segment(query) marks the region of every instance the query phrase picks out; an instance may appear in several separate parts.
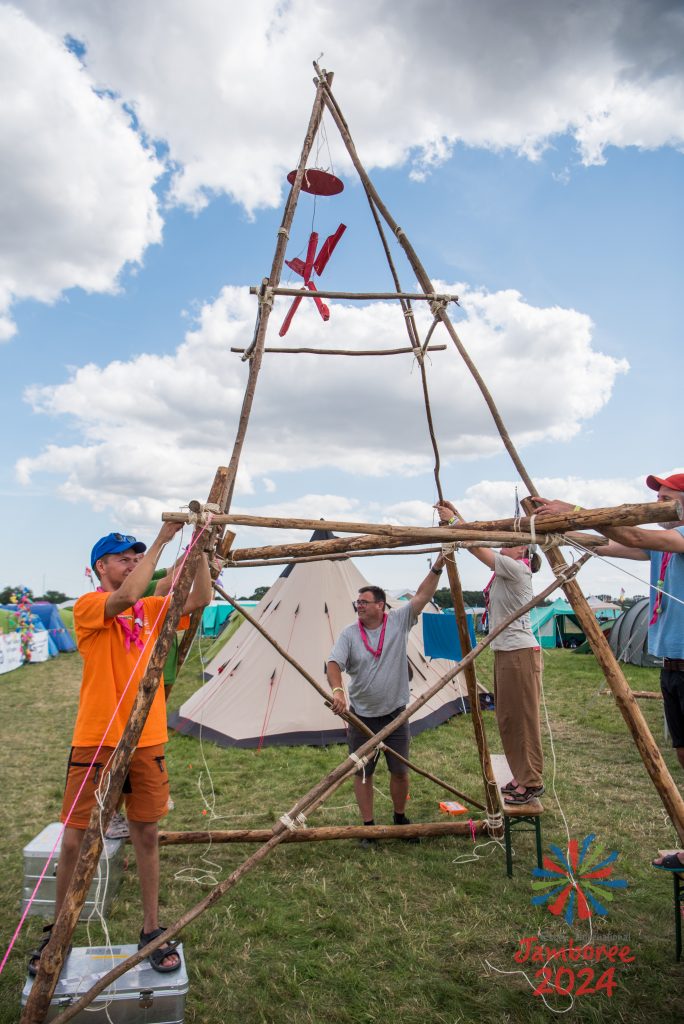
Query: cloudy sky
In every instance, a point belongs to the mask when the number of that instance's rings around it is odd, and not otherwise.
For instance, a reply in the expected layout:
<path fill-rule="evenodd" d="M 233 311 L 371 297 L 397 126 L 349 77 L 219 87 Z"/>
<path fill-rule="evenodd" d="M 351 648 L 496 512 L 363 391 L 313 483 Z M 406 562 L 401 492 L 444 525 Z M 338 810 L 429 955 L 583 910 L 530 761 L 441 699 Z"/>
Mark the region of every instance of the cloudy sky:
<path fill-rule="evenodd" d="M 247 375 L 246 365 L 230 349 L 250 342 L 257 308 L 248 290 L 269 272 L 290 169 L 296 164 L 314 96 L 312 59 L 335 72 L 334 86 L 363 162 L 439 288 L 461 296 L 453 315 L 464 343 L 486 380 L 539 491 L 591 506 L 648 499 L 642 478 L 684 466 L 679 438 L 684 110 L 684 8 L 667 0 L 480 0 L 352 0 L 337 2 L 188 0 L 29 0 L 0 4 L 0 366 L 5 428 L 0 483 L 4 505 L 0 583 L 82 592 L 91 543 L 110 529 L 153 538 L 161 512 L 205 496 L 216 466 L 228 460 Z M 252 513 L 431 524 L 435 490 L 419 375 L 409 355 L 372 359 L 266 355 L 232 507 Z M 451 344 L 431 357 L 429 381 L 445 491 L 469 517 L 512 515 L 517 479 L 477 390 Z M 346 191 L 330 200 L 302 196 L 287 255 L 302 255 L 312 228 L 323 238 L 343 222 L 348 227 L 320 282 L 337 290 L 387 290 L 392 283 L 366 203 L 332 122 L 326 116 L 310 163 L 340 174 Z M 331 302 L 331 320 L 324 325 L 312 304 L 299 309 L 284 344 L 333 348 L 399 347 L 406 343 L 403 317 L 392 304 Z M 427 569 L 424 557 L 360 562 L 363 573 L 392 588 L 414 585 Z M 586 592 L 645 592 L 643 582 L 596 562 L 582 576 Z M 226 587 L 245 594 L 277 573 L 254 569 L 230 573 Z M 482 587 L 486 572 L 466 552 L 460 556 L 464 587 Z M 275 541 L 276 535 L 242 530 L 238 545 Z M 289 301 L 278 301 L 268 342 L 274 344 Z M 398 263 L 404 289 L 417 287 L 408 267 Z M 430 314 L 418 310 L 423 337 Z"/>

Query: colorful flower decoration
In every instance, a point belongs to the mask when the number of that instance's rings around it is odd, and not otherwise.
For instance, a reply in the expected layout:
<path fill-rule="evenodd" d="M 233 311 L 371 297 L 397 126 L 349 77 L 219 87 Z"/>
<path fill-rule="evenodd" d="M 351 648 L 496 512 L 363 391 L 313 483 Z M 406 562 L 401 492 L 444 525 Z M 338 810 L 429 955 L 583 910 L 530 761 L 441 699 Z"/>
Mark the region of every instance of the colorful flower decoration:
<path fill-rule="evenodd" d="M 28 588 L 20 588 L 11 596 L 11 603 L 17 605 L 15 613 L 17 621 L 16 631 L 21 634 L 21 649 L 23 660 L 27 662 L 31 661 L 31 648 L 34 631 L 34 624 Z"/>
<path fill-rule="evenodd" d="M 596 837 L 593 833 L 584 838 L 580 847 L 577 839 L 570 840 L 565 854 L 558 846 L 551 844 L 549 848 L 556 857 L 544 857 L 542 869 L 534 868 L 532 874 L 538 881 L 532 881 L 532 888 L 539 892 L 531 898 L 531 904 L 539 906 L 546 904 L 550 913 L 564 917 L 568 926 L 573 923 L 576 911 L 580 920 L 585 920 L 594 915 L 607 917 L 608 911 L 601 901 L 612 902 L 614 890 L 627 888 L 627 880 L 610 878 L 618 852 L 610 851 L 606 854 L 605 847 L 599 844 L 590 852 L 590 848 Z"/>

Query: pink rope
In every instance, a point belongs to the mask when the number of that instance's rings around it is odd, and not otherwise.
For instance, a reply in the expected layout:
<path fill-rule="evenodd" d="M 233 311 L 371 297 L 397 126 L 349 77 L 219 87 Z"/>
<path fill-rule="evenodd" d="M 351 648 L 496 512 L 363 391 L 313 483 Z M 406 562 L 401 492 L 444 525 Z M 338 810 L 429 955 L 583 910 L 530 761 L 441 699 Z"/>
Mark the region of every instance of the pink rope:
<path fill-rule="evenodd" d="M 2 974 L 10 954 L 22 929 L 38 890 L 45 876 L 50 862 L 61 842 L 67 825 L 61 822 L 61 828 L 38 879 L 0 963 L 0 975 Z M 103 745 L 107 733 L 114 721 L 134 676 L 150 642 L 149 637 L 132 670 L 126 685 L 107 725 L 105 731 L 67 815 L 67 821 L 72 813 L 80 797 L 88 776 Z M 166 612 L 175 588 L 175 584 L 192 549 L 209 525 L 210 519 L 191 542 L 188 547 L 176 575 L 172 576 L 172 584 L 169 593 L 164 599 L 165 604 L 161 607 L 152 628 L 151 635 L 153 634 L 160 619 L 166 616 Z"/>

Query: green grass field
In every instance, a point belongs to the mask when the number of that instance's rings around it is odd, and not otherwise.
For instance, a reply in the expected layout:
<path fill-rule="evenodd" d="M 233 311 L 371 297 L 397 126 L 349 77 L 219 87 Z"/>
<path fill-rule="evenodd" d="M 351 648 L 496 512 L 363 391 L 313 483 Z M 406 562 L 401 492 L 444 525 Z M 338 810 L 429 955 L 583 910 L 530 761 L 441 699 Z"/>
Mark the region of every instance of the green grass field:
<path fill-rule="evenodd" d="M 512 957 L 523 937 L 540 933 L 550 945 L 590 941 L 587 923 L 573 927 L 530 903 L 535 837 L 514 834 L 514 878 L 507 879 L 502 849 L 462 838 L 426 840 L 419 846 L 389 842 L 368 853 L 348 841 L 282 847 L 183 933 L 191 984 L 185 1013 L 187 1022 L 332 1022 L 336 1024 L 546 1021 L 556 1016 L 533 992 L 540 964 L 527 965 L 529 982 Z M 545 692 L 557 764 L 556 799 L 553 794 L 551 745 L 544 725 L 547 760 L 543 842 L 566 846 L 564 815 L 572 838 L 594 833 L 607 850 L 619 850 L 615 876 L 628 880 L 628 889 L 617 893 L 605 920 L 594 918 L 594 943 L 629 945 L 634 961 L 614 967 L 615 990 L 579 995 L 565 1018 L 580 1021 L 680 1022 L 684 1017 L 684 962 L 675 964 L 671 877 L 648 866 L 657 848 L 675 846 L 675 836 L 612 699 L 597 693 L 604 684 L 593 657 L 553 651 L 545 656 Z M 79 656 L 65 656 L 0 677 L 3 788 L 0 809 L 0 932 L 3 953 L 19 919 L 23 847 L 45 824 L 58 819 L 63 778 L 79 688 Z M 175 808 L 165 823 L 174 829 L 268 826 L 344 756 L 342 748 L 274 748 L 261 751 L 225 750 L 172 734 L 167 753 Z M 168 924 L 250 854 L 252 846 L 170 847 L 162 850 L 161 918 Z M 411 752 L 416 762 L 479 798 L 482 791 L 469 716 L 463 716 L 416 739 Z M 37 940 L 43 922 L 30 917 L 0 978 L 0 1024 L 17 1020 L 27 952 Z M 133 853 L 109 922 L 112 942 L 134 942 L 141 924 Z M 438 819 L 438 801 L 446 796 L 423 778 L 414 777 L 408 815 L 417 822 Z M 355 823 L 352 788 L 346 783 L 314 817 L 311 824 Z M 385 767 L 376 772 L 376 820 L 391 821 Z M 197 660 L 189 662 L 170 701 L 176 707 L 198 684 Z M 641 705 L 657 741 L 662 743 L 662 703 L 644 700 Z M 626 670 L 634 689 L 658 689 L 655 670 Z M 485 715 L 492 749 L 500 750 L 493 714 Z M 684 781 L 669 749 L 664 755 L 678 785 Z M 490 665 L 486 654 L 478 664 L 479 679 L 487 684 Z M 568 998 L 553 994 L 548 1001 L 557 1011 L 568 1008 Z M 75 934 L 76 944 L 88 944 L 84 924 Z M 99 927 L 91 927 L 92 944 L 103 941 Z"/>

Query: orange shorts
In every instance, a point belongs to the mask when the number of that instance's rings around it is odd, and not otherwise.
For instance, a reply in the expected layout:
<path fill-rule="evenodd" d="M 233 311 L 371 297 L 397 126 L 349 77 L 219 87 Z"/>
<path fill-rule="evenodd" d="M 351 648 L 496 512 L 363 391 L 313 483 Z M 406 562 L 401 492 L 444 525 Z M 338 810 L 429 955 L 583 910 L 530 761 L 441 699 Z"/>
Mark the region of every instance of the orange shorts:
<path fill-rule="evenodd" d="M 169 786 L 164 754 L 165 744 L 135 748 L 123 789 L 127 817 L 132 821 L 145 822 L 155 822 L 164 817 L 168 810 Z M 69 827 L 84 829 L 88 826 L 92 809 L 96 804 L 96 792 L 101 800 L 104 795 L 100 787 L 105 769 L 114 752 L 114 747 L 101 747 L 98 753 L 96 747 L 73 747 L 70 752 L 62 811 L 60 820 Z M 77 797 L 84 779 L 85 784 Z M 76 799 L 76 803 L 70 814 L 71 807 Z"/>

